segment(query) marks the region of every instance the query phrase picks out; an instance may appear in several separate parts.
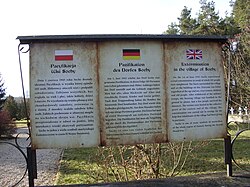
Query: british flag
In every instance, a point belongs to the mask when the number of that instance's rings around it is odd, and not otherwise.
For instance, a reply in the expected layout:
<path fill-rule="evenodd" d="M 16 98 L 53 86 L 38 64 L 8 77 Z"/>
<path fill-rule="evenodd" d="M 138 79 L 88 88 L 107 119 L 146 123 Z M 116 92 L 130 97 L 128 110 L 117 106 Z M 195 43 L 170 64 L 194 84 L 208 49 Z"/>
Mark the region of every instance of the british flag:
<path fill-rule="evenodd" d="M 187 50 L 186 51 L 186 58 L 189 60 L 202 60 L 202 50 L 200 49 L 189 49 Z"/>

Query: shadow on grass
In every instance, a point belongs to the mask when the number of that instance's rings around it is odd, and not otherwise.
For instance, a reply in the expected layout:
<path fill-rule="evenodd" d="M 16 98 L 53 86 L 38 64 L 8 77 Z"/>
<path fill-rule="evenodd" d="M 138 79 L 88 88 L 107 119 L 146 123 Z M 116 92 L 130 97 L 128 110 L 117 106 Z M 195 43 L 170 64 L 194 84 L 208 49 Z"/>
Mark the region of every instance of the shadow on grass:
<path fill-rule="evenodd" d="M 189 156 L 184 166 L 179 174 L 182 175 L 193 175 L 209 173 L 226 172 L 226 166 L 224 163 L 224 143 L 223 139 L 216 139 L 210 141 L 204 146 L 199 147 L 193 150 Z M 77 177 L 81 178 L 81 182 L 85 183 L 84 180 L 90 181 L 87 175 L 90 173 L 104 168 L 104 166 L 98 167 L 103 163 L 99 163 L 97 158 L 98 148 L 86 148 L 82 149 L 69 149 L 65 150 L 63 158 L 61 165 L 60 172 L 61 176 L 59 177 L 62 182 L 63 179 L 73 175 L 78 175 Z M 250 158 L 249 139 L 238 139 L 234 146 L 235 146 L 234 154 L 238 164 L 250 169 Z M 160 159 L 165 159 L 160 167 L 165 169 L 166 171 L 170 171 L 172 166 L 168 165 L 169 161 L 167 161 L 168 157 L 163 157 Z M 241 171 L 236 167 L 234 165 L 233 170 L 236 171 Z M 196 143 L 198 144 L 199 142 L 194 142 L 194 146 Z M 85 176 L 78 176 L 83 175 Z"/>

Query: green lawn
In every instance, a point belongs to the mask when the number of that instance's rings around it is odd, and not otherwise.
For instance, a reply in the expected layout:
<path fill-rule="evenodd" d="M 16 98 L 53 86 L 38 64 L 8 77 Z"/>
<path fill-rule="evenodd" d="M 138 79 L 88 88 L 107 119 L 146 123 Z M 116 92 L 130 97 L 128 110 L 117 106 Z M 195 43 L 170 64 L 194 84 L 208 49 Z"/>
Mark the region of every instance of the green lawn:
<path fill-rule="evenodd" d="M 15 122 L 17 128 L 22 128 L 27 127 L 27 120 L 18 120 L 16 121 Z"/>
<path fill-rule="evenodd" d="M 109 182 L 123 180 L 131 180 L 147 178 L 155 178 L 151 171 L 152 167 L 156 165 L 156 153 L 149 149 L 147 149 L 151 146 L 155 148 L 156 145 L 144 145 L 144 148 L 148 151 L 145 156 L 140 156 L 140 151 L 134 152 L 134 146 L 126 146 L 103 148 L 69 149 L 65 150 L 60 169 L 57 184 L 81 184 L 88 183 Z M 184 146 L 181 159 L 179 160 L 179 150 L 180 144 L 161 144 L 161 153 L 162 155 L 159 167 L 159 178 L 164 178 L 173 175 L 189 175 L 219 172 L 226 172 L 226 167 L 224 163 L 224 139 L 216 139 L 214 140 L 199 142 L 192 142 L 191 147 L 187 142 Z M 250 138 L 250 131 L 247 131 L 238 138 L 234 145 L 234 158 L 242 167 L 250 169 L 250 146 L 249 142 Z M 146 159 L 148 155 L 151 156 L 152 163 L 148 165 L 148 159 Z M 188 153 L 187 159 L 184 166 L 181 167 L 186 155 Z M 174 165 L 180 160 L 179 165 L 178 165 L 173 172 Z M 233 170 L 235 171 L 240 170 L 234 165 Z M 135 161 L 131 161 L 132 157 Z M 191 152 L 187 150 L 192 150 Z"/>

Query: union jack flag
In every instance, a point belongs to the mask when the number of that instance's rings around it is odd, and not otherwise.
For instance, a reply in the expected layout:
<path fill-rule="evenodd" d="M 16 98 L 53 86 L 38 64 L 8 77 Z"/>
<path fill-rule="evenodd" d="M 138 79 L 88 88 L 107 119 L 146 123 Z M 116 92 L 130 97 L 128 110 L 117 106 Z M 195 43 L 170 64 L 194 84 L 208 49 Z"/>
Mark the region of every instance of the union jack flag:
<path fill-rule="evenodd" d="M 198 49 L 189 49 L 187 50 L 186 51 L 186 58 L 189 60 L 202 60 L 202 50 Z"/>

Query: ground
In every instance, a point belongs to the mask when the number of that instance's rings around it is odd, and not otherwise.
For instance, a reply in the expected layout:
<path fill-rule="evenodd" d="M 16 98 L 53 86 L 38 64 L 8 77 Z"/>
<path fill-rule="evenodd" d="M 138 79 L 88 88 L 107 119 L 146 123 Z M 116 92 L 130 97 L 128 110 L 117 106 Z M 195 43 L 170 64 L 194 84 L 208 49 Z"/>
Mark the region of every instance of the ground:
<path fill-rule="evenodd" d="M 155 180 L 157 179 L 151 180 L 144 180 L 140 181 L 124 182 L 115 183 L 97 184 L 93 184 L 89 185 L 85 184 L 79 185 L 68 185 L 68 187 L 196 187 L 194 186 L 204 187 L 250 187 L 250 174 L 248 173 L 235 173 L 233 177 L 227 177 L 226 172 L 224 173 L 215 173 L 211 174 L 199 175 L 180 177 L 174 177 L 163 179 Z M 61 186 L 56 186 L 59 187 L 63 187 Z"/>
<path fill-rule="evenodd" d="M 166 187 L 191 187 L 195 186 L 204 187 L 217 187 L 250 187 L 250 173 L 239 172 L 237 173 L 233 172 L 233 177 L 226 177 L 226 171 L 222 173 L 214 173 L 201 175 L 173 177 L 164 179 L 155 180 L 148 180 L 125 182 L 114 183 L 96 184 L 86 185 L 88 184 L 76 185 L 67 185 L 70 187 L 124 187 Z M 16 153 L 17 150 L 11 146 L 7 144 L 0 144 L 0 186 L 11 186 L 10 182 L 15 183 L 22 175 L 25 170 L 26 163 L 22 155 Z M 59 161 L 61 157 L 62 150 L 38 150 L 37 153 L 38 175 L 38 179 L 35 180 L 35 184 L 40 186 L 45 185 L 51 185 L 54 183 L 58 169 Z M 27 175 L 17 187 L 28 186 Z M 25 141 L 26 137 L 19 137 L 19 143 L 25 146 Z M 26 131 L 28 129 L 19 129 L 19 132 Z M 14 143 L 14 139 L 10 140 L 4 140 L 6 141 Z"/>

